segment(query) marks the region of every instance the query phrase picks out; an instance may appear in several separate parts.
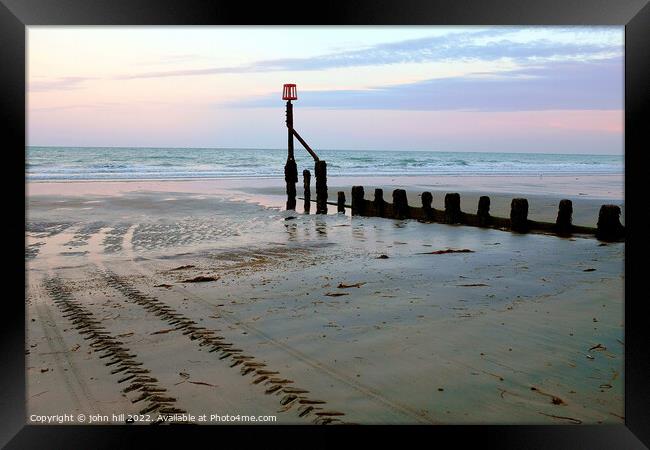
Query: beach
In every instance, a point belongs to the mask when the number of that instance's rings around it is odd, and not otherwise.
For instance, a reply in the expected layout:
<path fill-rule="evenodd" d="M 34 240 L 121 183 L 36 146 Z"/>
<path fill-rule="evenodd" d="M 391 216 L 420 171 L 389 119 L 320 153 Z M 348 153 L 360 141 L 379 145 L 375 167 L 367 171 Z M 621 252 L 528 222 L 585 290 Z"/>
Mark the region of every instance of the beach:
<path fill-rule="evenodd" d="M 156 425 L 186 423 L 201 425 L 625 425 L 625 292 L 626 196 L 625 28 L 620 26 L 298 27 L 29 27 L 27 37 L 25 180 L 26 424 Z"/>
<path fill-rule="evenodd" d="M 351 217 L 330 206 L 328 215 L 304 214 L 301 199 L 296 212 L 284 210 L 284 180 L 278 179 L 229 179 L 35 182 L 27 183 L 27 416 L 61 413 L 106 415 L 108 423 L 125 423 L 120 414 L 166 414 L 274 416 L 272 423 L 447 424 L 623 424 L 624 342 L 623 325 L 624 243 L 601 243 L 593 238 L 567 238 L 403 220 Z M 461 192 L 461 209 L 474 213 L 479 195 L 491 195 L 491 214 L 507 217 L 512 197 L 528 197 L 531 220 L 555 221 L 559 199 L 572 199 L 576 225 L 595 226 L 601 203 L 623 204 L 622 175 L 545 176 L 368 176 L 328 178 L 330 201 L 340 189 L 349 197 L 351 185 L 363 185 L 370 200 L 374 187 L 382 187 L 388 200 L 393 188 L 405 188 L 411 205 L 419 205 L 419 194 L 426 190 L 434 194 L 434 207 L 441 208 L 445 192 Z M 447 248 L 464 252 L 439 253 Z"/>

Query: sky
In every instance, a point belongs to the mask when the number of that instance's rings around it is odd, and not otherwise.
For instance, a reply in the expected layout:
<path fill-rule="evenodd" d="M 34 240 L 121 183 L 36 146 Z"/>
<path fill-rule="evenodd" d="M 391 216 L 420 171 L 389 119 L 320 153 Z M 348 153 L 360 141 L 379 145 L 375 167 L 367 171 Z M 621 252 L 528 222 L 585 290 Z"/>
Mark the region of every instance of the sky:
<path fill-rule="evenodd" d="M 407 150 L 623 154 L 624 108 L 624 27 L 452 27 L 448 26 L 358 27 L 203 27 L 52 27 L 30 26 L 27 30 L 27 142 L 32 146 L 286 148 L 285 105 L 281 97 L 283 83 L 297 83 L 298 100 L 294 102 L 294 126 L 314 149 Z"/>

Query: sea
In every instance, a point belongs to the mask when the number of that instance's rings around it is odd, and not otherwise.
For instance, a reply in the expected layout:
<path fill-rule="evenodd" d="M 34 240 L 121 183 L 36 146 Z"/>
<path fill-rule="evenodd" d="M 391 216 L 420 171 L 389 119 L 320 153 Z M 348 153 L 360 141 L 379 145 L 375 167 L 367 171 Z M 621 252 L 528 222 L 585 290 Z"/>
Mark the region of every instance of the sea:
<path fill-rule="evenodd" d="M 283 178 L 287 149 L 186 148 L 98 147 L 44 147 L 28 146 L 26 150 L 26 174 L 28 181 L 190 179 L 213 178 Z M 328 176 L 408 176 L 437 175 L 567 175 L 624 174 L 624 155 L 553 154 L 547 153 L 458 152 L 382 150 L 318 150 L 319 157 L 327 162 Z M 300 148 L 296 148 L 296 159 L 300 174 L 304 168 L 313 170 L 314 163 L 310 156 Z"/>

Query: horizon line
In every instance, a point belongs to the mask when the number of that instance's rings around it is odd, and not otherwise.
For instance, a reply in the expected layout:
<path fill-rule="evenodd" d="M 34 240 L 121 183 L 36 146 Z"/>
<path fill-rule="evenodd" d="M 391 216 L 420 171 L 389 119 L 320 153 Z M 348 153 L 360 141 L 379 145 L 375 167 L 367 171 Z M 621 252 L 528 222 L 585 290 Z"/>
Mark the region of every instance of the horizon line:
<path fill-rule="evenodd" d="M 351 151 L 355 152 L 359 151 L 380 152 L 410 152 L 453 153 L 492 153 L 515 154 L 532 154 L 555 155 L 577 155 L 600 156 L 625 156 L 625 150 L 621 153 L 568 153 L 525 151 L 492 151 L 488 150 L 484 151 L 452 150 L 405 149 L 381 150 L 383 149 L 339 148 L 320 148 L 319 151 Z M 87 146 L 43 145 L 26 145 L 25 148 L 57 148 L 80 149 L 97 149 L 101 148 L 112 149 L 158 149 L 162 150 L 185 149 L 208 150 L 271 150 L 276 151 L 287 150 L 286 148 L 260 147 L 178 147 L 174 146 L 170 147 L 158 146 L 116 146 L 110 145 L 96 146 Z"/>

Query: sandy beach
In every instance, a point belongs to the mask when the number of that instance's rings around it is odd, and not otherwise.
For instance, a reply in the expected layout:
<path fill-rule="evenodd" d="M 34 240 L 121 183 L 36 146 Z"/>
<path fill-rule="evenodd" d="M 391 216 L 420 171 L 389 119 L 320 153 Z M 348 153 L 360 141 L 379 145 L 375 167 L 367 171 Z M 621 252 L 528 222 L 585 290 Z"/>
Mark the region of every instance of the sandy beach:
<path fill-rule="evenodd" d="M 27 396 L 28 424 L 32 415 L 85 413 L 111 416 L 105 423 L 125 423 L 119 414 L 167 414 L 273 416 L 279 424 L 343 423 L 384 424 L 621 424 L 624 420 L 623 326 L 624 244 L 457 226 L 339 215 L 331 205 L 327 216 L 303 214 L 302 200 L 296 212 L 284 211 L 284 180 L 260 179 L 145 181 L 31 182 L 27 184 Z M 595 226 L 600 204 L 623 204 L 622 176 L 595 175 L 578 177 L 329 177 L 329 200 L 341 189 L 349 200 L 351 185 L 364 185 L 369 199 L 375 187 L 382 187 L 388 200 L 392 188 L 406 188 L 411 205 L 419 205 L 422 190 L 434 193 L 434 207 L 442 208 L 444 192 L 460 192 L 462 209 L 474 213 L 479 195 L 491 195 L 493 215 L 507 217 L 512 197 L 528 197 L 531 220 L 555 221 L 559 199 L 572 199 L 575 225 Z M 445 249 L 470 250 L 462 253 L 434 254 Z"/>

